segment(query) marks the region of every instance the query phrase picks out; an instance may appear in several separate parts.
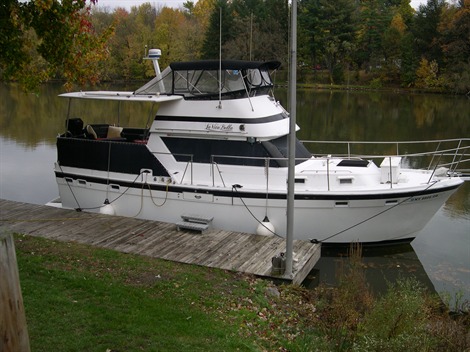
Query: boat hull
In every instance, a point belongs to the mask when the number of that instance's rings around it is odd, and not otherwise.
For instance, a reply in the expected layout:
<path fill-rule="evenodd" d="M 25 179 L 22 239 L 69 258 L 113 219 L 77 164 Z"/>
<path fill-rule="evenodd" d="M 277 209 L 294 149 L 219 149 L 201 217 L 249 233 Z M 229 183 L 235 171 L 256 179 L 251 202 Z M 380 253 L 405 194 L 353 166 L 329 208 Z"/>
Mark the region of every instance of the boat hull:
<path fill-rule="evenodd" d="M 58 173 L 56 177 L 63 206 L 95 212 L 104 212 L 105 199 L 109 201 L 113 213 L 117 215 L 174 223 L 180 222 L 182 214 L 194 214 L 213 219 L 211 227 L 231 231 L 254 233 L 266 215 L 274 228 L 275 235 L 286 236 L 286 195 L 281 193 L 269 194 L 244 191 L 236 189 L 200 188 L 177 186 L 163 183 L 151 186 L 145 183 L 129 184 L 111 180 L 106 183 L 92 182 L 84 177 L 65 177 Z M 344 194 L 329 192 L 323 192 L 296 195 L 294 215 L 294 238 L 304 240 L 313 240 L 326 243 L 349 243 L 353 242 L 370 243 L 410 240 L 422 229 L 463 181 L 448 179 L 431 185 L 425 185 L 420 189 L 400 193 L 386 192 L 371 194 Z"/>

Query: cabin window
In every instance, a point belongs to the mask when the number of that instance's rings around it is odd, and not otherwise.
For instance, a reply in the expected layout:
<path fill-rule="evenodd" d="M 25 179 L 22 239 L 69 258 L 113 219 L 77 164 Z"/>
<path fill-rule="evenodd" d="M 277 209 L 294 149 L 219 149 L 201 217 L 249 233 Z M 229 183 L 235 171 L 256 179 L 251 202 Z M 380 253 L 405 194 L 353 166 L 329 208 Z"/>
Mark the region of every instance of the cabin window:
<path fill-rule="evenodd" d="M 339 183 L 342 184 L 352 184 L 353 182 L 354 177 L 352 176 L 338 176 Z"/>
<path fill-rule="evenodd" d="M 335 203 L 335 207 L 347 207 L 349 206 L 349 202 L 347 201 L 336 201 Z"/>
<path fill-rule="evenodd" d="M 255 70 L 247 70 L 246 79 L 250 86 L 257 87 L 261 85 L 262 83 L 262 79 L 260 71 L 257 69 Z"/>
<path fill-rule="evenodd" d="M 163 137 L 162 139 L 172 154 L 174 154 L 177 161 L 184 162 L 190 161 L 192 156 L 193 162 L 202 163 L 210 163 L 213 161 L 220 164 L 254 166 L 265 166 L 265 158 L 270 158 L 270 167 L 287 167 L 287 136 L 270 141 L 251 143 L 247 141 L 234 141 L 222 140 L 182 138 Z M 296 163 L 299 163 L 312 156 L 299 141 L 296 149 L 297 157 Z"/>
<path fill-rule="evenodd" d="M 366 167 L 368 166 L 370 162 L 366 160 L 358 159 L 342 159 L 337 165 L 337 166 L 350 167 Z"/>

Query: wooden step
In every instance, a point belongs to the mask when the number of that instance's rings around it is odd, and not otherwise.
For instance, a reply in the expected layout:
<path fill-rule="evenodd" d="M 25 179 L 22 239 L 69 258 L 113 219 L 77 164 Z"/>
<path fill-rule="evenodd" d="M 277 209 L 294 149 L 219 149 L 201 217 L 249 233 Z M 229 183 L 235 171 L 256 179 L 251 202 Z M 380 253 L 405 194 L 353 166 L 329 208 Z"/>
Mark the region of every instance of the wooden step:
<path fill-rule="evenodd" d="M 195 222 L 187 221 L 181 221 L 176 224 L 178 230 L 184 229 L 203 232 L 209 228 L 209 225 L 207 224 Z"/>
<path fill-rule="evenodd" d="M 193 214 L 185 214 L 181 215 L 181 217 L 184 221 L 188 222 L 204 224 L 209 224 L 213 219 L 213 217 L 207 217 L 199 215 Z"/>

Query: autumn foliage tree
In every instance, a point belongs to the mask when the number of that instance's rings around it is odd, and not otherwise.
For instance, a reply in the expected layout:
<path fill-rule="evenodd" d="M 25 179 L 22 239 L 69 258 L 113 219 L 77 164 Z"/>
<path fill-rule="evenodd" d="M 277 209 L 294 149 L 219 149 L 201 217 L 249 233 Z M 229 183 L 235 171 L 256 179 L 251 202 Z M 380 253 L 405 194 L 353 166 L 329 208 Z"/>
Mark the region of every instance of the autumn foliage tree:
<path fill-rule="evenodd" d="M 60 72 L 61 77 L 66 79 L 67 87 L 74 83 L 84 84 L 98 82 L 100 78 L 97 65 L 107 56 L 107 41 L 112 33 L 112 25 L 101 33 L 97 33 L 91 24 L 90 15 L 91 5 L 97 1 L 92 0 L 88 3 L 84 0 L 32 0 L 27 2 L 16 0 L 2 0 L 0 7 L 1 18 L 0 35 L 0 45 L 2 49 L 0 56 L 0 72 L 2 79 L 11 79 L 18 80 L 28 89 L 34 89 L 39 84 L 55 77 Z"/>
<path fill-rule="evenodd" d="M 470 92 L 470 0 L 459 0 L 458 6 L 447 8 L 444 12 L 438 28 L 440 33 L 440 44 L 444 55 L 445 63 L 447 69 L 444 74 L 446 83 L 454 92 Z"/>
<path fill-rule="evenodd" d="M 160 65 L 164 69 L 170 62 L 203 59 L 218 59 L 220 40 L 223 59 L 280 60 L 287 69 L 289 30 L 289 7 L 292 2 L 285 0 L 187 0 L 179 8 L 155 5 L 150 2 L 129 8 L 101 8 L 98 0 L 1 0 L 0 5 L 0 81 L 17 81 L 32 89 L 42 82 L 55 78 L 65 79 L 68 87 L 72 84 L 96 83 L 100 80 L 124 79 L 128 80 L 148 78 L 154 74 L 152 65 L 142 59 L 148 49 L 157 48 L 162 50 Z M 470 92 L 470 0 L 428 0 L 416 10 L 411 7 L 410 0 L 298 0 L 298 61 L 301 66 L 300 75 L 312 82 L 322 78 L 322 83 L 386 85 L 438 89 L 461 93 Z"/>

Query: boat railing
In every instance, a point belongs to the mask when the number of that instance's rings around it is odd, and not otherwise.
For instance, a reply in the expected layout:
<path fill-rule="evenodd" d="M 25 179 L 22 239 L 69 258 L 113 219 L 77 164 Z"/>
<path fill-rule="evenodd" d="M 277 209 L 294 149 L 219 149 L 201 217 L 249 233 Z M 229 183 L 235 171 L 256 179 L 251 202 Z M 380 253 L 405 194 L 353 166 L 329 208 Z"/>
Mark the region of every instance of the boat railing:
<path fill-rule="evenodd" d="M 326 155 L 321 153 L 322 146 L 328 145 L 328 155 L 347 158 L 377 159 L 381 159 L 393 157 L 401 157 L 412 167 L 430 170 L 436 170 L 442 167 L 449 169 L 449 173 L 456 174 L 469 174 L 470 170 L 470 138 L 460 138 L 458 139 L 424 140 L 422 141 L 318 141 L 306 140 L 300 141 L 310 150 L 315 150 L 314 156 L 319 156 Z M 331 154 L 331 150 L 335 150 L 335 154 Z"/>
<path fill-rule="evenodd" d="M 211 155 L 211 165 L 212 181 L 212 185 L 215 186 L 216 181 L 215 176 L 218 175 L 221 181 L 223 186 L 226 187 L 226 184 L 224 180 L 222 172 L 217 161 L 218 160 L 228 159 L 239 160 L 249 160 L 251 161 L 258 160 L 263 162 L 259 164 L 264 164 L 264 169 L 265 169 L 264 173 L 266 178 L 267 185 L 269 181 L 269 173 L 271 161 L 275 162 L 278 161 L 284 162 L 287 161 L 287 158 L 263 157 L 252 157 L 242 156 L 220 155 Z M 303 161 L 308 159 L 304 158 Z"/>
<path fill-rule="evenodd" d="M 437 172 L 450 176 L 461 176 L 465 180 L 470 180 L 470 138 L 462 138 L 460 139 L 451 139 L 420 141 L 381 142 L 359 141 L 301 141 L 306 145 L 315 145 L 314 149 L 321 152 L 321 145 L 328 145 L 328 151 L 334 149 L 337 153 L 318 153 L 312 154 L 313 157 L 330 159 L 338 158 L 374 160 L 376 161 L 385 160 L 384 165 L 392 165 L 392 158 L 401 157 L 402 167 L 408 167 L 418 169 L 432 170 L 430 176 L 429 183 Z M 228 155 L 215 155 L 210 155 L 210 169 L 213 187 L 220 181 L 223 187 L 227 187 L 227 182 L 224 178 L 221 166 L 227 164 L 234 165 L 238 164 L 243 165 L 258 160 L 255 164 L 264 166 L 264 172 L 267 186 L 269 181 L 270 169 L 273 168 L 272 162 L 277 162 L 281 164 L 286 164 L 288 158 L 255 157 Z M 194 158 L 193 154 L 172 154 L 187 160 L 184 170 L 177 182 L 182 184 L 189 176 L 189 183 L 193 186 L 195 177 Z M 327 167 L 325 171 L 329 190 L 329 162 L 326 162 Z M 237 159 L 239 163 L 223 162 L 229 159 Z M 394 180 L 390 180 L 390 187 L 393 187 Z M 295 161 L 306 161 L 306 158 L 299 159 Z M 428 151 L 423 151 L 422 147 L 426 147 Z M 364 145 L 372 148 L 364 149 Z M 247 160 L 247 162 L 240 162 L 240 160 Z M 332 144 L 337 146 L 332 148 Z"/>

